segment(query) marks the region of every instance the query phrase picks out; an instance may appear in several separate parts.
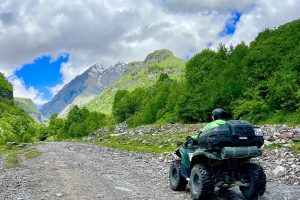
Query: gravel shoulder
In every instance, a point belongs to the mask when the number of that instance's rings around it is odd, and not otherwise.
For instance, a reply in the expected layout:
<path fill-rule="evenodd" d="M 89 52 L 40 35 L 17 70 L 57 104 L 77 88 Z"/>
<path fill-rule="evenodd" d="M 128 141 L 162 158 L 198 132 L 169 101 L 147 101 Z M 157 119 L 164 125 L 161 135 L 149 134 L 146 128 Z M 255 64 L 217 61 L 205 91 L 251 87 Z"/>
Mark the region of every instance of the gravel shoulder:
<path fill-rule="evenodd" d="M 169 189 L 168 180 L 168 173 L 169 163 L 158 156 L 147 154 L 142 154 L 116 150 L 94 145 L 62 142 L 54 142 L 52 143 L 42 143 L 34 147 L 43 154 L 39 157 L 29 160 L 22 157 L 21 166 L 13 169 L 7 169 L 3 168 L 3 162 L 1 159 L 0 168 L 0 199 L 17 199 L 15 200 L 36 199 L 96 199 L 172 199 L 174 200 L 191 199 L 188 191 L 180 192 L 175 192 Z M 300 187 L 269 182 L 267 186 L 267 190 L 265 194 L 261 199 L 287 199 L 296 200 L 300 199 Z M 223 194 L 216 191 L 215 199 L 243 199 L 237 188 L 229 190 L 229 193 Z"/>

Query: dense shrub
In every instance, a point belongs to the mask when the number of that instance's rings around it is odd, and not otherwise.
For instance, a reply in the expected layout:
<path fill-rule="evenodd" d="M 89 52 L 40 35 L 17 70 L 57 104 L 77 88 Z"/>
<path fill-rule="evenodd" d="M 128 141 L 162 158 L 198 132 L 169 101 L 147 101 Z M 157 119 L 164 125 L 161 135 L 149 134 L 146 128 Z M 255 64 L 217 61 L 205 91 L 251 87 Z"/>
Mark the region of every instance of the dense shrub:
<path fill-rule="evenodd" d="M 43 140 L 49 137 L 53 137 L 59 140 L 73 138 L 81 138 L 88 135 L 99 128 L 108 124 L 107 118 L 104 114 L 96 112 L 92 112 L 84 108 L 79 108 L 78 106 L 74 106 L 70 111 L 65 119 L 59 118 L 57 114 L 53 114 L 50 119 L 49 126 L 41 128 L 40 133 L 40 139 Z"/>
<path fill-rule="evenodd" d="M 8 142 L 29 142 L 33 141 L 37 134 L 38 128 L 38 124 L 36 124 L 32 118 L 23 110 L 17 106 L 15 104 L 13 101 L 0 97 L 0 146 L 1 144 L 5 144 Z"/>

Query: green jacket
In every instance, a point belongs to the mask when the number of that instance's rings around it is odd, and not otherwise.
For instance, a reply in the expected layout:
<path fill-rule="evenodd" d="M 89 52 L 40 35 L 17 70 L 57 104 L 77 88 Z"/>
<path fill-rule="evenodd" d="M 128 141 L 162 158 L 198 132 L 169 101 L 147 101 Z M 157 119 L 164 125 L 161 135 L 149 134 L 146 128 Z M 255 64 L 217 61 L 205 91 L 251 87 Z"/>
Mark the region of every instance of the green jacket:
<path fill-rule="evenodd" d="M 217 120 L 216 120 L 209 123 L 202 129 L 202 132 L 205 132 L 211 129 L 216 127 L 225 125 L 226 121 L 221 119 Z M 199 134 L 194 134 L 196 135 L 192 135 L 191 137 L 193 141 L 197 142 L 199 137 Z"/>

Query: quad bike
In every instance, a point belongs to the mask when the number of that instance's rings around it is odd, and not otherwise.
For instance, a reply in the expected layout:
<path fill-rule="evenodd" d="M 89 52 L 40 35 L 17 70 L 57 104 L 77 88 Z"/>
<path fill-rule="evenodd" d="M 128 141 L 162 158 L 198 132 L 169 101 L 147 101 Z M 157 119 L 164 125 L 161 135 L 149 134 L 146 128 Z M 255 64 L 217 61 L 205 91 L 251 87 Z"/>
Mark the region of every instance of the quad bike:
<path fill-rule="evenodd" d="M 226 190 L 231 187 L 239 186 L 241 192 L 246 199 L 255 199 L 264 194 L 266 186 L 266 176 L 263 169 L 260 165 L 250 162 L 250 158 L 261 156 L 262 152 L 260 149 L 264 142 L 262 135 L 255 134 L 256 128 L 245 121 L 237 120 L 228 120 L 225 125 L 214 128 L 200 134 L 198 142 L 196 143 L 189 139 L 186 144 L 178 149 L 174 154 L 178 157 L 171 164 L 169 174 L 169 180 L 171 189 L 176 191 L 185 190 L 189 180 L 190 186 L 190 192 L 193 199 L 198 200 L 202 199 L 205 200 L 213 198 L 215 187 L 219 187 L 222 190 Z"/>

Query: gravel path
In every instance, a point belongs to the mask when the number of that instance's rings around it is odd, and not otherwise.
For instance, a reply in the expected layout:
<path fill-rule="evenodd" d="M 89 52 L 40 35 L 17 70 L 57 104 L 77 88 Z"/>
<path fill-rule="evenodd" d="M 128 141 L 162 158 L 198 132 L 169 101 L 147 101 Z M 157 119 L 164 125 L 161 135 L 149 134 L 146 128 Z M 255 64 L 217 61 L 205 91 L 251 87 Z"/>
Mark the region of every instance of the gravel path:
<path fill-rule="evenodd" d="M 168 199 L 176 200 L 191 199 L 188 191 L 180 192 L 174 192 L 169 189 L 168 180 L 168 172 L 169 164 L 158 157 L 153 155 L 132 153 L 110 149 L 93 145 L 80 144 L 76 143 L 57 142 L 53 143 L 43 143 L 34 147 L 43 154 L 40 157 L 29 160 L 23 158 L 20 167 L 12 169 L 4 169 L 2 163 L 0 163 L 0 199 L 12 199 L 19 200 L 32 199 L 36 200 L 49 199 L 103 199 L 107 200 L 122 199 Z M 300 199 L 300 187 L 273 183 L 268 183 L 268 187 L 265 195 L 260 199 L 296 200 Z M 243 199 L 238 189 L 234 188 L 226 194 L 222 194 L 216 191 L 215 199 Z"/>

